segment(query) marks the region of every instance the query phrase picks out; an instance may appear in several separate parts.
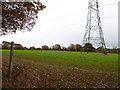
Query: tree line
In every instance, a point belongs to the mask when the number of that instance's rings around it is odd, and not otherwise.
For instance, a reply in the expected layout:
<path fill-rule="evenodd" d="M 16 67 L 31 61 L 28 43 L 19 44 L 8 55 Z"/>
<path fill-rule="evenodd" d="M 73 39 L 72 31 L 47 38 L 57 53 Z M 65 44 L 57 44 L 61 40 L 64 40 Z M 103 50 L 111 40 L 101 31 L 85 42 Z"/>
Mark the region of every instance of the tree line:
<path fill-rule="evenodd" d="M 15 44 L 14 47 L 15 50 L 51 50 L 66 51 L 70 51 L 85 52 L 103 52 L 104 49 L 102 47 L 98 47 L 98 48 L 93 47 L 93 45 L 89 43 L 87 43 L 83 46 L 82 46 L 79 44 L 71 44 L 67 47 L 62 46 L 58 44 L 53 45 L 55 46 L 50 46 L 50 47 L 46 45 L 44 45 L 40 48 L 36 48 L 35 46 L 29 47 L 31 48 L 24 47 L 20 44 Z M 120 48 L 116 48 L 110 49 L 107 48 L 107 53 L 120 53 Z M 10 44 L 5 41 L 1 42 L 4 43 L 2 45 L 2 49 L 10 49 Z"/>

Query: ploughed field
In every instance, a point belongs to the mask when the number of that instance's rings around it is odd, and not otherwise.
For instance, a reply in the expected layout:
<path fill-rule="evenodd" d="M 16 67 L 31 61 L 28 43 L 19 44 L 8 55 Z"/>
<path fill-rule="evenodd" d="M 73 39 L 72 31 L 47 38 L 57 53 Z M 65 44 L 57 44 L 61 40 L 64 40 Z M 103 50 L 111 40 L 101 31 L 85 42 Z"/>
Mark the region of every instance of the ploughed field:
<path fill-rule="evenodd" d="M 2 52 L 3 74 L 2 78 L 3 80 L 3 87 L 32 88 L 39 88 L 43 87 L 48 88 L 114 88 L 118 87 L 118 54 L 112 54 L 104 55 L 101 53 L 92 53 L 92 52 L 88 54 L 84 52 L 83 53 L 79 52 L 59 51 L 53 51 L 33 50 L 14 50 L 13 63 L 13 67 L 12 80 L 10 83 L 8 80 L 8 73 L 9 53 L 10 55 L 9 50 L 3 50 L 1 51 Z"/>

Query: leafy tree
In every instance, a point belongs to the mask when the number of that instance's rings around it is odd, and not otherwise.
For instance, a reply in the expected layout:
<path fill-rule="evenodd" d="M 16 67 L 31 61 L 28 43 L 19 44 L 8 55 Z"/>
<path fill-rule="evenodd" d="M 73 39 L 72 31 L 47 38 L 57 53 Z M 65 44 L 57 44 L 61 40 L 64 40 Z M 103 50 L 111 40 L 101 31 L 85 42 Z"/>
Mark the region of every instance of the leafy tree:
<path fill-rule="evenodd" d="M 14 47 L 14 49 L 19 50 L 20 50 L 24 49 L 22 45 L 20 44 L 15 44 Z"/>
<path fill-rule="evenodd" d="M 5 41 L 1 42 L 3 43 L 2 48 L 3 49 L 9 49 L 10 47 L 10 43 Z"/>
<path fill-rule="evenodd" d="M 54 50 L 54 46 L 50 46 L 49 49 L 50 50 Z"/>
<path fill-rule="evenodd" d="M 32 50 L 35 50 L 35 47 L 33 46 L 28 49 Z"/>
<path fill-rule="evenodd" d="M 44 9 L 46 6 L 42 4 L 42 3 L 38 1 L 39 2 L 2 2 L 2 28 L 0 30 L 0 36 L 3 35 L 5 35 L 11 33 L 16 33 L 16 31 L 21 31 L 19 30 L 26 31 L 30 31 L 33 27 L 35 25 L 35 21 L 36 21 L 38 17 L 38 13 L 39 11 Z"/>
<path fill-rule="evenodd" d="M 95 50 L 98 52 L 103 52 L 104 48 L 103 47 L 99 47 Z"/>
<path fill-rule="evenodd" d="M 41 48 L 36 48 L 36 50 L 41 50 Z"/>
<path fill-rule="evenodd" d="M 76 44 L 76 51 L 81 51 L 82 47 L 80 44 Z"/>
<path fill-rule="evenodd" d="M 8 49 L 11 48 L 7 45 L 4 45 L 3 43 L 2 48 L 3 49 Z"/>
<path fill-rule="evenodd" d="M 61 50 L 61 46 L 59 44 L 55 44 L 54 49 L 55 50 Z"/>
<path fill-rule="evenodd" d="M 94 52 L 95 50 L 95 49 L 92 45 L 91 43 L 86 43 L 84 46 L 84 51 L 88 53 L 89 52 Z"/>
<path fill-rule="evenodd" d="M 75 51 L 76 49 L 76 45 L 72 44 L 71 43 L 69 47 L 68 45 L 68 50 L 71 51 Z"/>
<path fill-rule="evenodd" d="M 49 47 L 47 45 L 43 45 L 42 48 L 42 50 L 49 50 Z"/>
<path fill-rule="evenodd" d="M 27 47 L 23 47 L 24 50 L 28 50 L 28 48 Z"/>
<path fill-rule="evenodd" d="M 67 48 L 63 46 L 61 49 L 64 51 L 67 51 Z"/>

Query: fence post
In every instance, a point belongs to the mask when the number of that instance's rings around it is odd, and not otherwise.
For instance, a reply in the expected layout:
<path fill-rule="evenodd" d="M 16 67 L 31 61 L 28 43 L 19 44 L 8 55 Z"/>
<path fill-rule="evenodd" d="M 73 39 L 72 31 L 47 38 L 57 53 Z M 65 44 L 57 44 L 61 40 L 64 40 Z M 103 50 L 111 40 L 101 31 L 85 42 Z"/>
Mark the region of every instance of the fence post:
<path fill-rule="evenodd" d="M 9 81 L 13 80 L 12 79 L 12 62 L 13 52 L 14 46 L 14 42 L 11 42 L 10 52 L 10 56 L 9 65 Z"/>

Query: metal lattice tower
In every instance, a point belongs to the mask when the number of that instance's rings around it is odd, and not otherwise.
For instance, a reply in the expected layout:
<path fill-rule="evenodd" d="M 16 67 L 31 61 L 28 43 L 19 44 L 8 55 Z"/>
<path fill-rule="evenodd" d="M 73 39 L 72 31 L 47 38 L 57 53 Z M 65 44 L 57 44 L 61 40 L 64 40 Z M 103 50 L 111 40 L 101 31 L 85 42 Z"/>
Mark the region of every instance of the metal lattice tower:
<path fill-rule="evenodd" d="M 100 14 L 99 9 L 98 0 L 89 0 L 88 3 L 88 13 L 87 20 L 86 29 L 83 41 L 83 45 L 87 44 L 85 43 L 90 43 L 95 47 L 101 47 L 105 50 L 102 52 L 106 53 L 106 47 L 104 39 L 104 35 L 103 34 L 101 25 Z"/>

